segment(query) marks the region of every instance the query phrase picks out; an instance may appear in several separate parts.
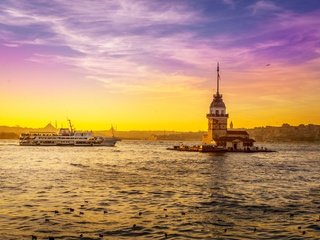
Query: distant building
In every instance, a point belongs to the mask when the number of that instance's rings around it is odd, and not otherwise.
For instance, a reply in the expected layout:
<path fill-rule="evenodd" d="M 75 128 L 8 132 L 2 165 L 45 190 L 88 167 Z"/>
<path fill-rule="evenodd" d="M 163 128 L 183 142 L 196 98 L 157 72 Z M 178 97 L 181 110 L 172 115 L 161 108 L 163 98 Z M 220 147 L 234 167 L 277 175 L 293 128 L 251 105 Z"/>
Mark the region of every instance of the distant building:
<path fill-rule="evenodd" d="M 227 122 L 229 115 L 226 110 L 225 104 L 223 100 L 223 96 L 219 92 L 220 75 L 219 72 L 219 62 L 217 65 L 217 90 L 213 97 L 212 101 L 209 108 L 209 113 L 207 114 L 208 124 L 208 131 L 203 137 L 203 142 L 207 144 L 215 144 L 218 146 L 232 150 L 245 150 L 254 146 L 255 140 L 251 139 L 247 131 L 231 130 L 227 130 Z"/>

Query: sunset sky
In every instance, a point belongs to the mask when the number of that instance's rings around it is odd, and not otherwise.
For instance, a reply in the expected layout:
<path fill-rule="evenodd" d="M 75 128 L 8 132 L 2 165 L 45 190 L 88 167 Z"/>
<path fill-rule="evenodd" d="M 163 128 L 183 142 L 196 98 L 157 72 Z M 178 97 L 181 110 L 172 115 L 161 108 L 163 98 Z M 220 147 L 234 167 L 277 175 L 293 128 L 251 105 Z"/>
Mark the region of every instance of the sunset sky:
<path fill-rule="evenodd" d="M 63 0 L 39 1 L 1 0 L 0 5 L 0 125 L 38 127 L 44 126 L 49 122 L 67 125 L 66 119 L 71 118 L 78 129 L 107 129 L 112 124 L 117 125 L 119 130 L 173 130 L 188 131 L 207 130 L 207 115 L 215 88 L 217 61 L 220 61 L 221 91 L 234 127 L 247 127 L 288 124 L 294 125 L 312 123 L 320 125 L 320 0 L 247 1 L 249 0 L 98 0 L 67 1 Z"/>

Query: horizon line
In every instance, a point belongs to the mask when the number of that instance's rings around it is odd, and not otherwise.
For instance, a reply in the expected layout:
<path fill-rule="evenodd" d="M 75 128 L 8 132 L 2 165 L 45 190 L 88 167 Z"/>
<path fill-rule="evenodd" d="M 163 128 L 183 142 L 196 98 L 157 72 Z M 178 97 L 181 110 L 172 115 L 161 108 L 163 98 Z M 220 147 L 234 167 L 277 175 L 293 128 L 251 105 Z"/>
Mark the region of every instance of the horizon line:
<path fill-rule="evenodd" d="M 114 131 L 123 132 L 131 131 L 150 132 L 154 132 L 152 131 L 161 132 L 205 132 L 207 131 L 206 129 L 200 130 L 202 129 L 196 130 L 184 130 L 164 129 L 154 129 L 142 130 L 137 129 L 117 130 L 117 129 Z M 242 127 L 228 128 L 228 130 L 237 129 L 252 129 L 257 128 L 276 127 L 282 127 L 285 125 L 292 127 L 298 127 L 302 125 L 305 126 L 313 125 L 316 126 L 320 126 L 320 124 L 312 123 L 301 123 L 297 125 L 292 125 L 287 123 L 283 123 L 280 125 L 273 125 L 257 126 L 246 128 L 247 127 Z M 4 125 L 0 125 L 0 127 L 18 128 L 37 129 L 42 129 L 46 127 L 49 123 L 46 126 L 42 127 L 29 127 L 17 125 L 13 126 Z M 95 129 L 85 130 L 81 129 L 78 131 L 111 131 L 109 130 L 113 127 L 110 127 L 110 129 Z M 55 127 L 51 124 L 56 130 L 60 129 L 62 128 L 57 128 Z"/>

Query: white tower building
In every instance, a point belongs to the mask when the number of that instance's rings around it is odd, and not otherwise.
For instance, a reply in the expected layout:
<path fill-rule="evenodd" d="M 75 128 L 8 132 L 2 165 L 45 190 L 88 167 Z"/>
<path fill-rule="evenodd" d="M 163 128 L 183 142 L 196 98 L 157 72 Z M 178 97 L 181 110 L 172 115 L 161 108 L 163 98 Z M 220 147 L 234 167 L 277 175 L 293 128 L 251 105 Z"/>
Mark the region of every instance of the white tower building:
<path fill-rule="evenodd" d="M 219 63 L 217 63 L 217 89 L 216 94 L 213 95 L 213 99 L 210 105 L 209 112 L 207 115 L 208 123 L 208 132 L 204 137 L 203 141 L 208 144 L 214 143 L 219 137 L 226 136 L 227 134 L 227 123 L 228 115 L 226 111 L 226 107 L 224 102 L 223 101 L 222 94 L 219 93 L 219 86 L 220 80 L 219 67 Z"/>

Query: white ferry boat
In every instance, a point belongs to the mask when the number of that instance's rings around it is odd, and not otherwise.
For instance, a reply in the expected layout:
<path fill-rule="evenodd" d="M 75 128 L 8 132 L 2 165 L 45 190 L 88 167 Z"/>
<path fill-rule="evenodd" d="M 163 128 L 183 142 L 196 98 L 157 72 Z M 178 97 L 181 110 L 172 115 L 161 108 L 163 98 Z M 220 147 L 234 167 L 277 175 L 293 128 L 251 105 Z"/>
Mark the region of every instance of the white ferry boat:
<path fill-rule="evenodd" d="M 116 142 L 120 140 L 120 139 L 113 136 L 111 137 L 94 136 L 93 131 L 74 131 L 70 121 L 69 120 L 70 128 L 61 128 L 58 133 L 54 132 L 39 132 L 21 133 L 19 140 L 19 145 L 24 146 L 115 146 Z"/>

